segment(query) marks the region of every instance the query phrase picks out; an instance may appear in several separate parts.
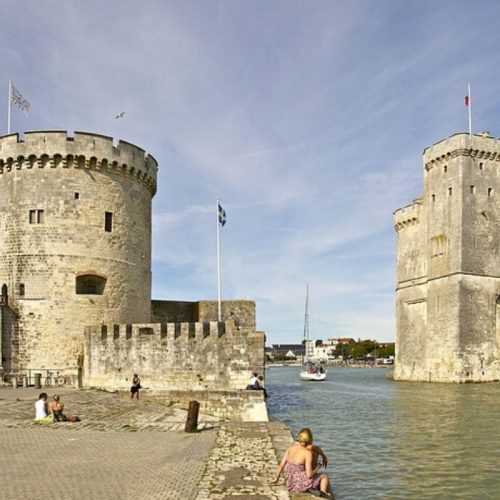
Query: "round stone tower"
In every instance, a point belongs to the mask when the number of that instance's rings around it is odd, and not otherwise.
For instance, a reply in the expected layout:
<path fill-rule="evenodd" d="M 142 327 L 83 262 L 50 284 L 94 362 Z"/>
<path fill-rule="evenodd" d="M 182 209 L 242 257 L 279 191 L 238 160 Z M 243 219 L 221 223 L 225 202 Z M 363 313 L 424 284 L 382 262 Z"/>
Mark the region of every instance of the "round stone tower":
<path fill-rule="evenodd" d="M 151 202 L 156 190 L 157 162 L 141 148 L 122 141 L 114 147 L 112 138 L 90 133 L 75 132 L 74 138 L 61 131 L 37 131 L 26 133 L 23 141 L 16 134 L 0 137 L 0 230 L 1 344 L 2 366 L 5 371 L 48 369 L 76 373 L 86 325 L 95 324 L 145 323 L 151 321 Z"/>

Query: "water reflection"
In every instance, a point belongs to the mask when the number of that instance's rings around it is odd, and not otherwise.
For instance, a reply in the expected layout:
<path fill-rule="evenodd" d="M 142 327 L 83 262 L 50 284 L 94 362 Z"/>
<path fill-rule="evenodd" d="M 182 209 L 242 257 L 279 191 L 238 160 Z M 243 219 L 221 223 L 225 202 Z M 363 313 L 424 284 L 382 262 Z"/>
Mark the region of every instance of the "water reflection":
<path fill-rule="evenodd" d="M 304 383 L 299 380 L 299 367 L 285 367 L 268 369 L 266 381 L 270 391 L 269 408 L 270 417 L 285 422 L 294 434 L 305 425 L 312 427 L 316 442 L 324 448 L 331 461 L 329 473 L 338 499 L 389 498 L 500 498 L 500 481 L 497 471 L 500 458 L 500 384 L 460 385 L 392 382 L 385 377 L 386 369 L 330 369 L 328 381 L 320 383 Z"/>

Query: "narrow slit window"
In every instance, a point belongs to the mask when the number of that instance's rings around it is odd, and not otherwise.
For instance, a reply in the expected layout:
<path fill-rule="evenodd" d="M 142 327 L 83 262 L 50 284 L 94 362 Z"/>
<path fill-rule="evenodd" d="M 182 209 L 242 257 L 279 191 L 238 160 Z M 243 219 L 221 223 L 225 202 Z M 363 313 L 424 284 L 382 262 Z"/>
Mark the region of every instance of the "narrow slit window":
<path fill-rule="evenodd" d="M 452 187 L 449 187 L 448 190 L 448 195 L 451 196 L 452 194 Z"/>
<path fill-rule="evenodd" d="M 483 170 L 483 162 L 480 162 L 479 165 L 479 170 Z"/>
<path fill-rule="evenodd" d="M 475 187 L 474 185 L 470 185 L 470 193 L 473 194 L 475 193 Z"/>
<path fill-rule="evenodd" d="M 44 210 L 40 210 L 34 209 L 36 210 L 29 210 L 29 223 L 32 224 L 43 224 L 44 222 Z"/>
<path fill-rule="evenodd" d="M 74 195 L 74 199 L 78 200 L 80 198 L 80 194 L 79 192 L 75 192 Z"/>
<path fill-rule="evenodd" d="M 19 294 L 20 296 L 24 296 L 25 294 L 25 285 L 22 283 L 20 283 L 19 286 Z"/>
<path fill-rule="evenodd" d="M 491 197 L 493 193 L 493 188 L 489 187 L 491 188 L 488 188 L 488 197 Z"/>
<path fill-rule="evenodd" d="M 447 173 L 448 167 L 447 165 L 444 165 L 444 173 Z"/>
<path fill-rule="evenodd" d="M 432 202 L 435 202 L 435 197 L 436 199 L 435 194 L 432 194 L 431 199 L 432 197 Z"/>
<path fill-rule="evenodd" d="M 112 232 L 113 220 L 113 213 L 109 212 L 105 212 L 105 226 L 104 228 L 106 232 Z"/>

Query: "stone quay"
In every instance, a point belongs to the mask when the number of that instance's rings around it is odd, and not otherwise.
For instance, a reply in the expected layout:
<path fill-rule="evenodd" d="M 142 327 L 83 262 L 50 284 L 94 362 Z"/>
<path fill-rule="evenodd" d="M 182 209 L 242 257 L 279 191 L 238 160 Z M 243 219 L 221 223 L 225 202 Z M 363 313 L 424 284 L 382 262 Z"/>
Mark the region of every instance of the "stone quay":
<path fill-rule="evenodd" d="M 200 413 L 197 433 L 184 433 L 188 408 L 164 403 L 143 393 L 139 400 L 131 399 L 128 393 L 97 390 L 79 390 L 71 388 L 46 389 L 2 387 L 0 391 L 0 439 L 4 455 L 2 496 L 3 500 L 34 499 L 49 495 L 62 499 L 144 499 L 262 499 L 312 498 L 314 495 L 290 495 L 282 482 L 277 486 L 268 486 L 280 458 L 292 439 L 289 430 L 280 422 L 234 422 Z M 49 400 L 57 392 L 65 404 L 65 414 L 80 416 L 81 422 L 44 424 L 33 422 L 34 403 L 42 391 L 48 392 Z"/>

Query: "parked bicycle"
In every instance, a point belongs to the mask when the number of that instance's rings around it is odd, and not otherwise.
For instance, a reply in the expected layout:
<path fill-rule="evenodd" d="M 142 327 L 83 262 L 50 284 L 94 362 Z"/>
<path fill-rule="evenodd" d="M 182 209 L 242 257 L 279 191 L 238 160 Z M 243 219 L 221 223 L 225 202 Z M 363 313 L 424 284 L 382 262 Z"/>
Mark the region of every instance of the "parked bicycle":
<path fill-rule="evenodd" d="M 45 387 L 59 386 L 60 387 L 64 386 L 66 383 L 66 377 L 58 372 L 54 373 L 49 371 L 45 379 Z"/>

